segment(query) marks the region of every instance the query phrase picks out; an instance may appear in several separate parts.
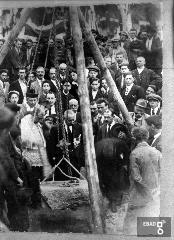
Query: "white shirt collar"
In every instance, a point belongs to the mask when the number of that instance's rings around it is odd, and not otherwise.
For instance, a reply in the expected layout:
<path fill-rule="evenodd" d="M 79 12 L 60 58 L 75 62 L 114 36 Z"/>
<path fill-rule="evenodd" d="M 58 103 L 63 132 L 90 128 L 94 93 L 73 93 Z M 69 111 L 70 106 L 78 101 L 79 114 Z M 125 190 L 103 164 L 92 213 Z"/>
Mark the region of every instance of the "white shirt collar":
<path fill-rule="evenodd" d="M 133 82 L 131 85 L 125 87 L 128 89 L 129 89 L 130 92 L 130 90 L 134 84 Z"/>
<path fill-rule="evenodd" d="M 153 109 L 151 107 L 151 115 L 153 110 L 154 110 L 154 112 L 156 115 L 160 106 L 159 104 L 157 107 Z"/>
<path fill-rule="evenodd" d="M 154 138 L 151 144 L 151 146 L 152 146 L 154 142 L 155 142 L 158 137 L 160 137 L 161 133 L 162 135 L 162 129 L 160 132 L 155 135 L 154 134 Z"/>
<path fill-rule="evenodd" d="M 137 67 L 137 70 L 139 74 L 143 71 L 145 67 L 144 66 L 140 68 Z"/>

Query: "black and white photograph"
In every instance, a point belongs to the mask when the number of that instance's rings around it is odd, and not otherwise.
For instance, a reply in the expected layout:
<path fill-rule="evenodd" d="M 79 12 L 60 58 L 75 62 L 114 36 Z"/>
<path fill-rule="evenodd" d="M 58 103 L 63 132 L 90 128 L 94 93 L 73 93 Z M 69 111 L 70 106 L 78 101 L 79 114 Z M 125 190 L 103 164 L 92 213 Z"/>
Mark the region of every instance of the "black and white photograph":
<path fill-rule="evenodd" d="M 174 74 L 173 41 L 173 2 L 168 0 L 168 5 L 162 1 L 120 1 L 84 2 L 80 5 L 61 1 L 45 1 L 39 1 L 20 1 L 0 2 L 0 235 L 14 237 L 8 239 L 30 239 L 21 237 L 33 233 L 57 234 L 69 234 L 82 234 L 91 237 L 96 234 L 104 234 L 119 237 L 170 237 L 172 230 L 174 178 L 172 160 L 174 146 L 172 146 L 174 126 L 173 79 Z M 20 236 L 16 238 L 14 234 L 25 234 Z M 46 235 L 44 239 L 53 239 Z"/>

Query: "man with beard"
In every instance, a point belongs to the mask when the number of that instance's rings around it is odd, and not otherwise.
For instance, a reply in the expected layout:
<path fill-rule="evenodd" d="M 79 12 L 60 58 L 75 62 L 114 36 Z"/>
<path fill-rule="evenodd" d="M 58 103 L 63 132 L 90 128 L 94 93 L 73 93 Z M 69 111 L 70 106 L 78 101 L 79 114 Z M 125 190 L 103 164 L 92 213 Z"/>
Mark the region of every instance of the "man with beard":
<path fill-rule="evenodd" d="M 18 73 L 19 77 L 18 80 L 15 81 L 11 83 L 9 88 L 9 92 L 11 91 L 15 91 L 19 92 L 19 102 L 17 103 L 21 104 L 26 101 L 27 85 L 25 77 L 26 77 L 26 69 L 24 68 L 20 68 L 19 71 L 19 75 Z"/>
<path fill-rule="evenodd" d="M 44 78 L 45 74 L 45 70 L 42 66 L 38 66 L 40 67 L 37 67 L 36 72 L 36 79 L 35 81 L 31 83 L 30 89 L 33 89 L 35 93 L 40 95 L 41 93 L 42 88 L 42 84 L 45 79 Z"/>

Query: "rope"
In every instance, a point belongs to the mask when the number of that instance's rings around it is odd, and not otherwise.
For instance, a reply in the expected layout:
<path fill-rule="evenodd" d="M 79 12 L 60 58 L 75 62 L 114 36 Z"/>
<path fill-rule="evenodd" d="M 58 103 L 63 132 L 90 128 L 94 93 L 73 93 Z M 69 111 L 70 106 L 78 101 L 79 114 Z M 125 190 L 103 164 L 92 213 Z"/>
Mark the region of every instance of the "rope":
<path fill-rule="evenodd" d="M 48 56 L 50 45 L 50 41 L 53 30 L 53 23 L 55 15 L 55 8 L 54 6 L 52 18 L 51 24 L 52 22 L 52 29 L 50 31 L 49 37 L 47 50 L 46 54 L 45 65 L 44 63 L 44 68 L 46 68 Z"/>
<path fill-rule="evenodd" d="M 41 29 L 39 35 L 38 41 L 36 47 L 34 56 L 31 68 L 30 72 L 34 71 L 33 70 L 33 69 L 35 62 L 37 53 L 39 44 L 41 38 L 43 27 L 43 26 L 45 19 L 46 13 L 46 9 L 45 7 L 44 15 L 43 16 Z"/>
<path fill-rule="evenodd" d="M 45 177 L 41 183 L 41 184 L 45 182 L 51 175 L 51 173 L 52 175 L 55 171 L 57 167 L 61 172 L 61 173 L 67 177 L 74 179 L 80 180 L 78 179 L 80 178 L 70 176 L 65 173 L 61 170 L 59 166 L 62 161 L 64 160 L 78 173 L 82 178 L 83 179 L 85 180 L 85 177 L 69 162 L 71 161 L 68 161 L 63 155 L 62 159 L 58 162 L 59 163 L 55 165 L 52 169 L 50 173 Z"/>

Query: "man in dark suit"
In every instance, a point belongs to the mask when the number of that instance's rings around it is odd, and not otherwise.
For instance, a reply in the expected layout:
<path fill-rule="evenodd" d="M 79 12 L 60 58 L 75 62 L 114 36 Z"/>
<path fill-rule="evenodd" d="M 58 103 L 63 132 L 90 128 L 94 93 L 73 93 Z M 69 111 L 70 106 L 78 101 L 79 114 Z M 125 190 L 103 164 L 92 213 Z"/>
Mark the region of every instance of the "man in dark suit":
<path fill-rule="evenodd" d="M 115 83 L 116 81 L 116 85 L 120 93 L 121 93 L 123 89 L 125 86 L 125 74 L 130 71 L 129 68 L 129 63 L 126 61 L 124 61 L 121 65 L 121 74 L 120 76 L 116 78 Z"/>
<path fill-rule="evenodd" d="M 149 26 L 147 31 L 147 35 L 148 37 L 145 44 L 146 48 L 145 54 L 147 65 L 147 67 L 154 70 L 157 74 L 161 75 L 162 67 L 162 43 L 160 39 L 157 35 L 156 29 L 150 26 Z"/>
<path fill-rule="evenodd" d="M 129 112 L 133 112 L 134 111 L 134 107 L 136 103 L 137 100 L 141 98 L 142 99 L 146 98 L 145 97 L 145 94 L 143 88 L 134 84 L 134 78 L 132 73 L 130 72 L 128 72 L 125 77 L 125 86 L 123 90 L 121 95 L 122 95 L 123 100 L 125 103 L 126 107 L 127 107 Z"/>
<path fill-rule="evenodd" d="M 162 80 L 160 76 L 158 75 L 152 70 L 145 67 L 146 62 L 144 57 L 141 56 L 136 59 L 136 64 L 137 68 L 136 69 L 132 71 L 132 73 L 135 79 L 135 84 L 140 86 L 146 91 L 147 87 L 148 89 L 149 84 L 154 85 L 157 87 L 157 91 L 159 89 L 161 89 L 162 85 Z"/>
<path fill-rule="evenodd" d="M 32 64 L 34 59 L 35 51 L 35 49 L 33 47 L 33 43 L 32 39 L 27 39 L 26 43 L 25 54 L 24 56 L 25 58 L 26 65 L 28 69 L 31 69 Z"/>
<path fill-rule="evenodd" d="M 97 141 L 99 141 L 105 138 L 109 138 L 112 137 L 111 131 L 113 126 L 115 126 L 115 124 L 118 124 L 114 121 L 114 117 L 113 112 L 111 109 L 109 109 L 105 111 L 104 114 L 104 123 L 99 129 L 97 135 Z"/>
<path fill-rule="evenodd" d="M 104 96 L 99 88 L 100 86 L 99 79 L 97 78 L 93 78 L 92 80 L 91 78 L 91 83 L 90 87 L 91 85 L 89 92 L 89 96 L 90 102 L 93 101 L 97 101 L 97 99 L 101 98 L 105 97 Z"/>
<path fill-rule="evenodd" d="M 20 68 L 19 71 L 19 76 L 18 80 L 15 81 L 11 83 L 9 88 L 9 92 L 12 91 L 17 91 L 19 94 L 19 99 L 18 103 L 20 104 L 24 103 L 23 102 L 26 98 L 27 88 L 27 84 L 25 79 L 26 73 L 26 72 L 25 68 Z"/>
<path fill-rule="evenodd" d="M 63 126 L 53 126 L 50 132 L 50 140 L 52 143 L 49 150 L 51 158 L 51 163 L 53 166 L 61 159 L 63 155 L 67 158 L 67 156 L 65 150 L 66 149 L 65 145 L 67 146 L 69 155 L 70 161 L 79 171 L 81 167 L 85 165 L 84 161 L 82 145 L 82 128 L 75 120 L 75 113 L 71 110 L 66 110 L 64 114 L 64 121 Z M 63 175 L 62 175 L 58 169 L 57 169 L 55 173 L 56 180 L 64 180 L 68 178 Z M 69 165 L 64 161 L 63 161 L 60 166 L 61 170 L 68 174 Z M 77 173 L 71 168 L 72 174 L 73 176 L 77 176 L 79 177 Z M 63 128 L 65 132 L 66 139 L 63 138 Z M 58 131 L 59 133 L 59 138 L 58 135 Z"/>
<path fill-rule="evenodd" d="M 11 73 L 14 79 L 17 75 L 19 68 L 24 67 L 26 67 L 26 58 L 25 53 L 22 49 L 22 41 L 21 39 L 17 39 L 15 42 L 15 46 L 11 48 L 7 55 L 8 65 L 10 71 L 10 75 Z"/>
<path fill-rule="evenodd" d="M 146 119 L 147 125 L 149 132 L 149 142 L 152 147 L 154 147 L 161 152 L 162 152 L 162 116 L 160 115 L 153 115 L 155 116 L 150 116 L 150 117 Z"/>
<path fill-rule="evenodd" d="M 74 97 L 71 93 L 70 95 L 71 83 L 69 82 L 64 82 L 63 85 L 63 90 L 61 94 L 62 101 L 62 105 L 63 111 L 64 113 L 64 111 L 69 109 L 69 101 L 72 99 L 74 99 Z"/>

